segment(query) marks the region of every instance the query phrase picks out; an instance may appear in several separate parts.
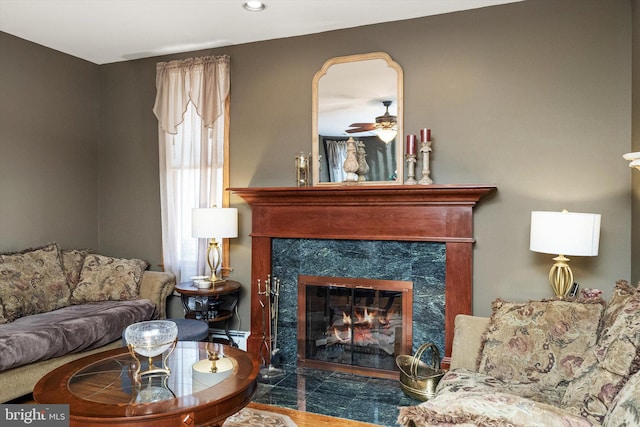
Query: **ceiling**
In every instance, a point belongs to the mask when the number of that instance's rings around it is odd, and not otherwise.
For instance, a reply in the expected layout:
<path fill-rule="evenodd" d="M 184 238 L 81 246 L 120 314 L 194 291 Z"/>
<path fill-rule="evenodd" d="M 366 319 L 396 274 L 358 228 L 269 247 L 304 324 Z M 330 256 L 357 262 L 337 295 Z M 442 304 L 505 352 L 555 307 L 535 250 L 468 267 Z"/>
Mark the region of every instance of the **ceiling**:
<path fill-rule="evenodd" d="M 183 52 L 310 34 L 339 29 L 414 18 L 515 2 L 520 0 L 265 0 L 266 10 L 259 12 L 250 12 L 243 9 L 243 0 L 0 0 L 0 30 L 16 36 L 97 64 L 102 64 Z"/>

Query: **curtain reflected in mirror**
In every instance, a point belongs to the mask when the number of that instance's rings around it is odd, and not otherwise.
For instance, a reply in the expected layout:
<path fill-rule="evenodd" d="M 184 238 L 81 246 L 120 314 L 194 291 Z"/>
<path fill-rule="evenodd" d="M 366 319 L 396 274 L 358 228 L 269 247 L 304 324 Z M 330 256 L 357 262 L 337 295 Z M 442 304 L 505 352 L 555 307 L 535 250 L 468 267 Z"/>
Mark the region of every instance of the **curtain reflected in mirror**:
<path fill-rule="evenodd" d="M 369 182 L 374 181 L 394 181 L 397 177 L 395 145 L 385 143 L 377 137 L 369 136 L 370 137 L 354 138 L 357 142 L 363 142 L 366 155 L 366 159 L 369 169 L 365 177 L 364 181 Z M 321 141 L 319 155 L 319 181 L 323 182 L 340 183 L 345 181 L 346 175 L 343 166 L 346 156 L 346 149 L 348 137 L 342 138 L 337 138 L 331 137 L 327 138 L 320 136 Z"/>

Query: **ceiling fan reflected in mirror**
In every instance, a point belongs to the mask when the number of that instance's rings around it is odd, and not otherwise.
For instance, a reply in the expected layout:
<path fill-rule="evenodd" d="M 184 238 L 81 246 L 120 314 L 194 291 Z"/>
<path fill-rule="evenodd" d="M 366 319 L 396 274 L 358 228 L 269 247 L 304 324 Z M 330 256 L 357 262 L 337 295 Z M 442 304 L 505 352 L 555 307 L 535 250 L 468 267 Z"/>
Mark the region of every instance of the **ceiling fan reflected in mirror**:
<path fill-rule="evenodd" d="M 384 101 L 382 102 L 386 109 L 384 114 L 375 118 L 375 123 L 353 123 L 348 127 L 352 128 L 345 131 L 349 133 L 374 132 L 380 139 L 386 143 L 390 142 L 397 136 L 397 116 L 389 114 L 389 107 L 392 103 L 392 101 Z"/>

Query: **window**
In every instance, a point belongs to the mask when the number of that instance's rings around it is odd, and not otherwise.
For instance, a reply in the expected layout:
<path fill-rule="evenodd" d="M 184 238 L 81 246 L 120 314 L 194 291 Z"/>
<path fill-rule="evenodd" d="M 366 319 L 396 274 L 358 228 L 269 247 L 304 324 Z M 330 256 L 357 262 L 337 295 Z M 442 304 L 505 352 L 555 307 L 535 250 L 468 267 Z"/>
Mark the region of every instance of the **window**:
<path fill-rule="evenodd" d="M 229 196 L 224 194 L 228 178 L 227 156 L 228 146 L 228 56 L 190 59 L 157 64 L 157 96 L 154 111 L 159 120 L 160 170 L 163 255 L 164 270 L 175 274 L 178 282 L 187 280 L 192 276 L 206 274 L 206 239 L 196 239 L 191 236 L 191 212 L 192 208 L 218 206 L 227 207 Z M 223 240 L 223 262 L 228 266 L 228 245 Z"/>

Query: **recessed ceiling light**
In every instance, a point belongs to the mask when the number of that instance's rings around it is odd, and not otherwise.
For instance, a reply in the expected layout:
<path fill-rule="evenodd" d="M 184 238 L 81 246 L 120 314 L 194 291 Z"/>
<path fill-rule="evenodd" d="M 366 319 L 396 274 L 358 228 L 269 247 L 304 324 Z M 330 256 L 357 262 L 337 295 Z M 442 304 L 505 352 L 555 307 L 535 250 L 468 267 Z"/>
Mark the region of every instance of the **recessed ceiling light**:
<path fill-rule="evenodd" d="M 262 1 L 252 0 L 253 1 L 248 1 L 243 4 L 243 6 L 246 10 L 254 12 L 264 10 L 266 7 L 264 3 Z"/>

